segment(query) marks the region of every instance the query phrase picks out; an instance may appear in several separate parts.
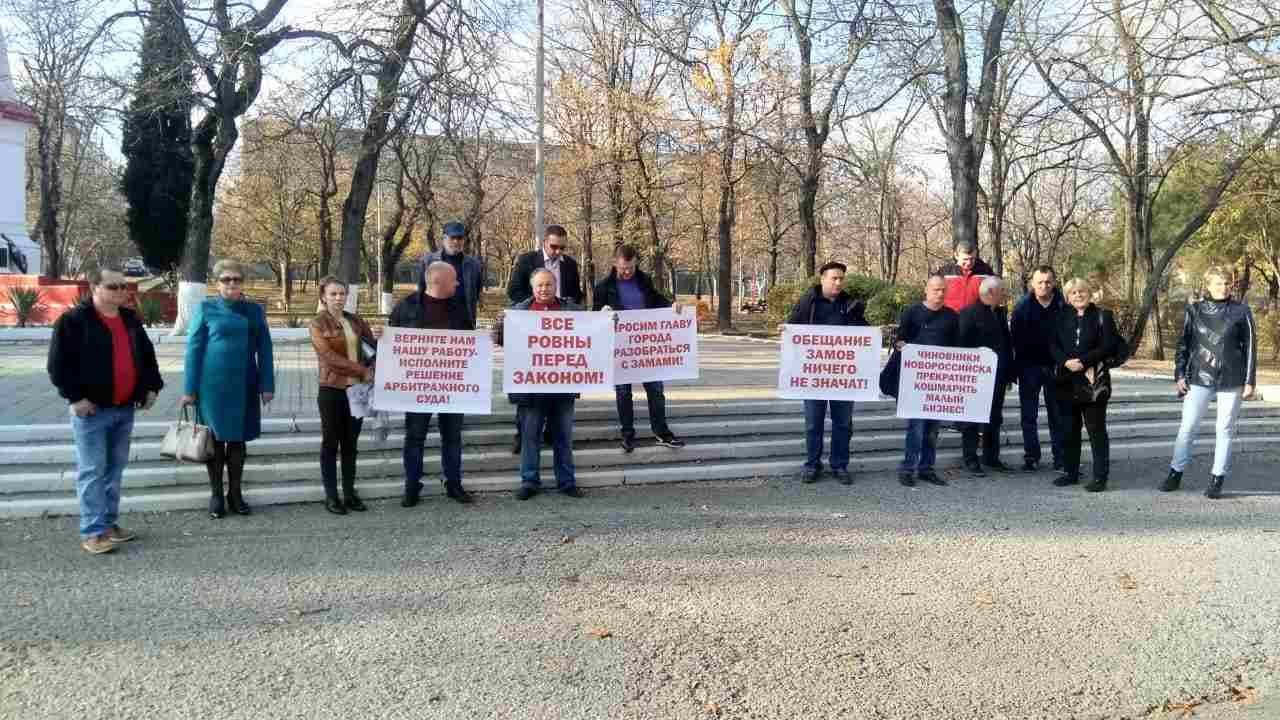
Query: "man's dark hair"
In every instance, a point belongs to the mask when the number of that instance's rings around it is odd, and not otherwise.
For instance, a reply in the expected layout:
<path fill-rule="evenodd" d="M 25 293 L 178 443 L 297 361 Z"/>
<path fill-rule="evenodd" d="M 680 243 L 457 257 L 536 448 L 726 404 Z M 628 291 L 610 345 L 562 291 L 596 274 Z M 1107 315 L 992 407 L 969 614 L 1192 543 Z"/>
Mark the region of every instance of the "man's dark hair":
<path fill-rule="evenodd" d="M 546 225 L 544 232 L 544 237 L 551 236 L 553 235 L 559 237 L 567 237 L 567 231 L 563 226 L 556 224 Z"/>
<path fill-rule="evenodd" d="M 926 279 L 926 285 L 932 280 L 936 278 L 941 280 L 946 281 L 946 276 L 941 272 L 935 271 L 931 271 L 928 275 Z"/>
<path fill-rule="evenodd" d="M 842 263 L 834 261 L 830 261 L 820 267 L 818 273 L 820 277 L 825 274 L 828 270 L 836 269 L 847 273 L 847 266 Z"/>
<path fill-rule="evenodd" d="M 629 261 L 634 260 L 638 257 L 638 251 L 632 244 L 619 244 L 615 250 L 614 257 Z"/>
<path fill-rule="evenodd" d="M 90 269 L 87 274 L 87 278 L 91 286 L 99 286 L 102 282 L 102 274 L 105 272 L 113 272 L 124 276 L 124 271 L 114 263 L 107 263 Z"/>
<path fill-rule="evenodd" d="M 961 251 L 976 255 L 977 255 L 976 245 L 973 241 L 965 240 L 959 240 L 953 246 L 953 254 Z"/>
<path fill-rule="evenodd" d="M 1043 264 L 1035 268 L 1033 272 L 1033 277 L 1036 273 L 1052 275 L 1056 278 L 1056 273 L 1052 266 L 1047 264 Z"/>

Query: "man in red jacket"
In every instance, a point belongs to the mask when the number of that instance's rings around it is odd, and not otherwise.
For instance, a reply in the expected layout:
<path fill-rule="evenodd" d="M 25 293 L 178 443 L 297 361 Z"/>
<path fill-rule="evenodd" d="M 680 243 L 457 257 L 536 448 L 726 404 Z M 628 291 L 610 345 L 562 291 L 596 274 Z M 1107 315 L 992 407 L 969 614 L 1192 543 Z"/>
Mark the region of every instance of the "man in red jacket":
<path fill-rule="evenodd" d="M 955 262 L 941 268 L 938 272 L 944 276 L 946 283 L 946 294 L 944 304 L 958 313 L 965 308 L 980 301 L 980 286 L 986 277 L 996 275 L 989 265 L 977 257 L 975 245 L 971 241 L 963 240 L 956 243 L 954 251 Z"/>

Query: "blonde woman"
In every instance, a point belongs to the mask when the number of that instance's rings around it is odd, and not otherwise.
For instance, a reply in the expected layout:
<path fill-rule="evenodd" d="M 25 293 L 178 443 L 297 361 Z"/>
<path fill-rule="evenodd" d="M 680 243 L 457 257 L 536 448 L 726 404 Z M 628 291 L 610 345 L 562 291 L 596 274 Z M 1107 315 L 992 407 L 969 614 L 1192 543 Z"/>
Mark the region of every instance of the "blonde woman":
<path fill-rule="evenodd" d="M 216 298 L 206 300 L 196 309 L 189 332 L 185 360 L 183 405 L 195 404 L 198 418 L 210 427 L 215 439 L 214 455 L 207 463 L 211 493 L 209 512 L 212 519 L 222 518 L 228 508 L 236 514 L 249 515 L 251 510 L 243 498 L 241 486 L 246 455 L 246 442 L 256 439 L 261 433 L 261 405 L 269 403 L 273 396 L 274 380 L 271 338 L 264 311 L 258 303 L 246 300 L 243 292 L 245 269 L 238 261 L 225 259 L 215 263 L 213 274 L 220 292 Z M 225 502 L 222 493 L 224 468 L 227 479 Z"/>
<path fill-rule="evenodd" d="M 1111 391 L 1109 367 L 1121 343 L 1112 313 L 1091 303 L 1092 287 L 1086 280 L 1075 278 L 1065 283 L 1064 293 L 1070 306 L 1056 316 L 1050 348 L 1056 367 L 1058 406 L 1066 423 L 1066 432 L 1063 445 L 1064 473 L 1053 481 L 1054 486 L 1063 487 L 1078 484 L 1083 428 L 1087 427 L 1091 444 L 1093 480 L 1084 488 L 1092 493 L 1106 490 L 1109 474 L 1109 437 L 1106 424 L 1106 410 Z"/>
<path fill-rule="evenodd" d="M 1211 499 L 1220 499 L 1223 485 L 1231 467 L 1231 445 L 1242 400 L 1253 397 L 1256 383 L 1257 337 L 1253 318 L 1248 305 L 1230 298 L 1234 275 L 1228 268 L 1214 266 L 1205 273 L 1205 298 L 1186 307 L 1183 331 L 1179 339 L 1175 362 L 1175 376 L 1178 392 L 1184 395 L 1181 426 L 1177 438 L 1168 476 L 1158 489 L 1168 492 L 1179 489 L 1184 470 L 1190 462 L 1194 436 L 1211 400 L 1216 398 L 1217 414 L 1214 460 L 1205 496 Z"/>

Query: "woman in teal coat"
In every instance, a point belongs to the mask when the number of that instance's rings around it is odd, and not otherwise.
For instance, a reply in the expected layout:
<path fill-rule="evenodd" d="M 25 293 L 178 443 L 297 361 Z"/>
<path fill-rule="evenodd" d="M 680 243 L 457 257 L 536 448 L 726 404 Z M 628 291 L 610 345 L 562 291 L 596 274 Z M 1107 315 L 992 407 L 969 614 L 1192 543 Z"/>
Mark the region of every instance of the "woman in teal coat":
<path fill-rule="evenodd" d="M 246 515 L 251 511 L 243 498 L 241 488 L 246 452 L 245 443 L 259 437 L 261 430 L 259 398 L 264 405 L 273 398 L 274 382 L 271 337 L 261 305 L 243 299 L 244 270 L 238 262 L 223 259 L 215 265 L 213 274 L 219 285 L 219 298 L 204 301 L 195 312 L 189 332 L 185 360 L 185 392 L 182 405 L 196 404 L 198 421 L 209 426 L 215 440 L 213 457 L 207 462 L 211 493 L 209 512 L 213 519 L 224 517 L 227 507 L 237 514 Z M 222 476 L 225 467 L 227 475 L 227 490 L 224 505 Z"/>

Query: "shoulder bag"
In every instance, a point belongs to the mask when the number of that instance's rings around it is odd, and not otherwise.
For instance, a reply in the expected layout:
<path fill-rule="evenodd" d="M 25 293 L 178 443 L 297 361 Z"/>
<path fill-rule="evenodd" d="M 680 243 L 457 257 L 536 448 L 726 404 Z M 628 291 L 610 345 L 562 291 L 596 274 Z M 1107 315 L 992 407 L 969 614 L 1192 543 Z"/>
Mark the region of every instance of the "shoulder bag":
<path fill-rule="evenodd" d="M 170 425 L 162 442 L 161 453 L 163 457 L 173 458 L 180 462 L 188 462 L 205 463 L 212 455 L 212 435 L 208 427 L 190 421 L 188 406 L 181 408 L 179 420 Z"/>

